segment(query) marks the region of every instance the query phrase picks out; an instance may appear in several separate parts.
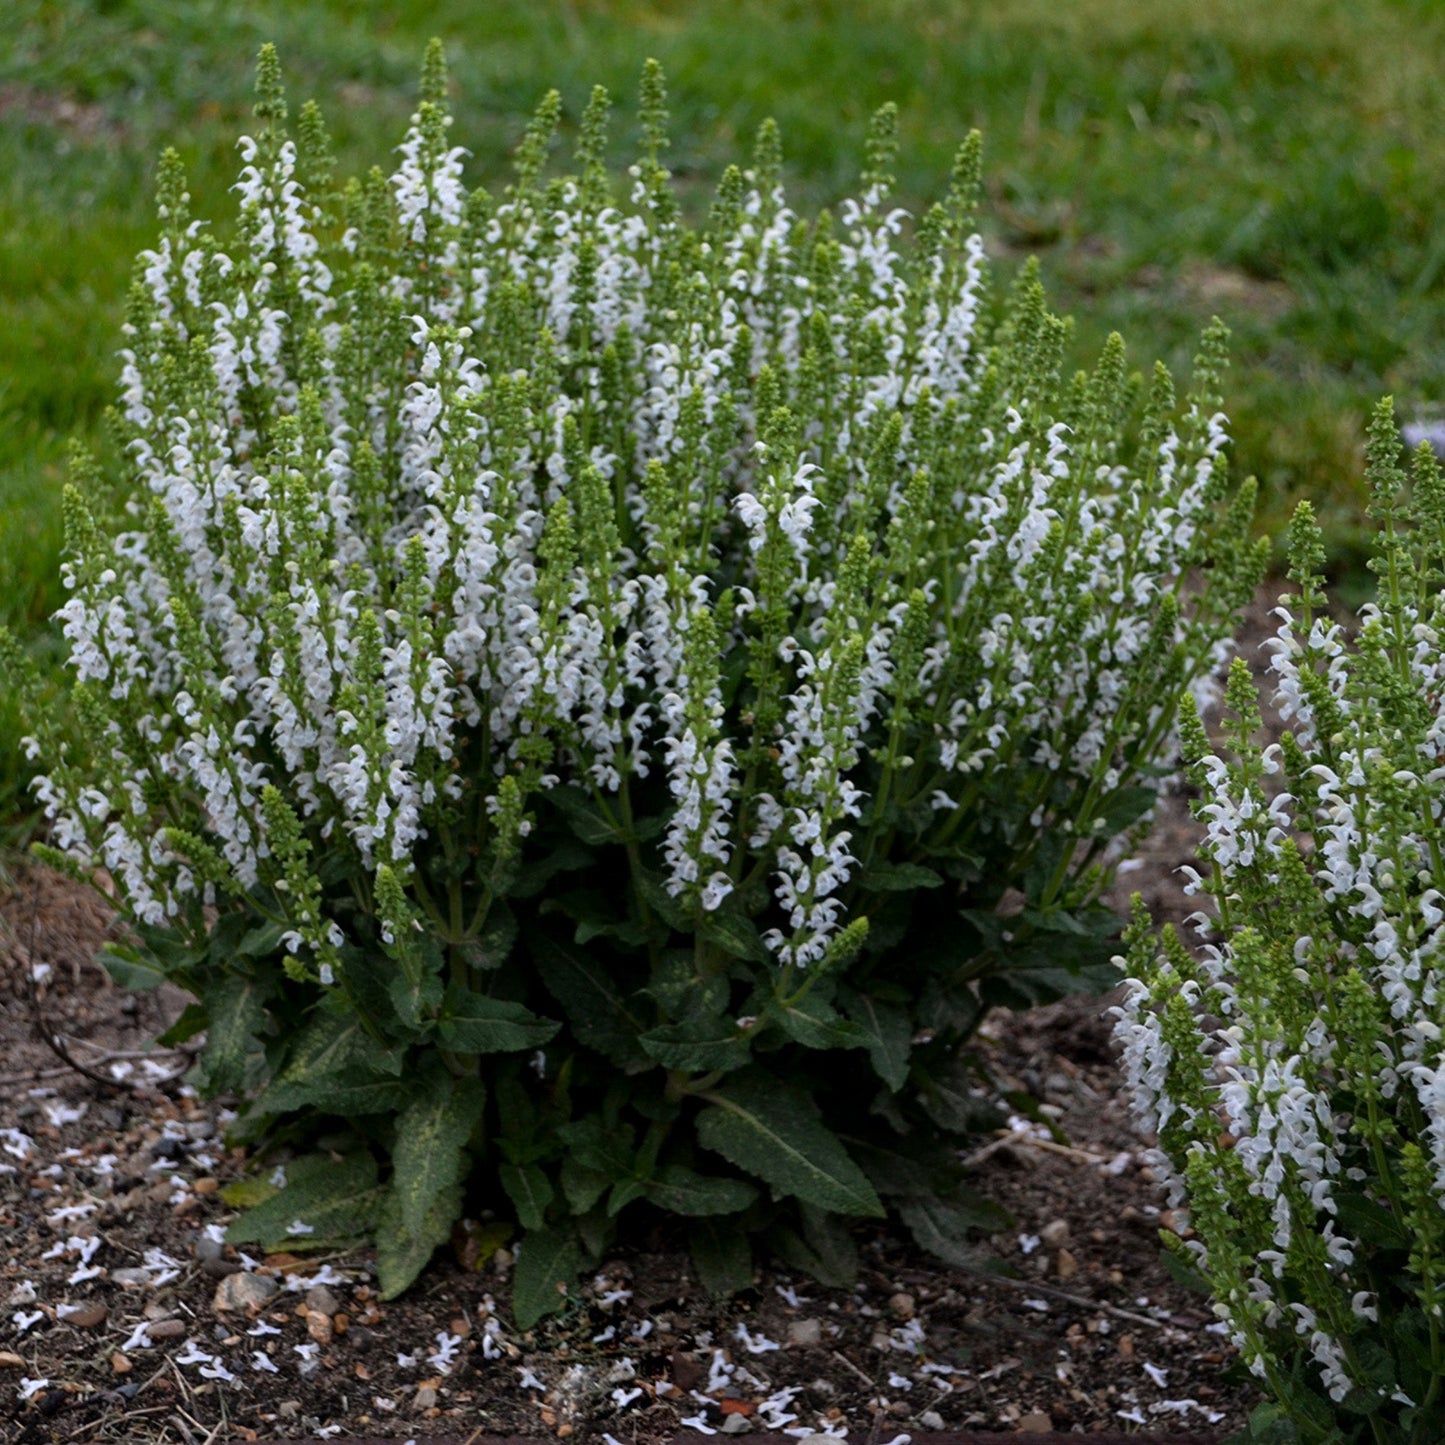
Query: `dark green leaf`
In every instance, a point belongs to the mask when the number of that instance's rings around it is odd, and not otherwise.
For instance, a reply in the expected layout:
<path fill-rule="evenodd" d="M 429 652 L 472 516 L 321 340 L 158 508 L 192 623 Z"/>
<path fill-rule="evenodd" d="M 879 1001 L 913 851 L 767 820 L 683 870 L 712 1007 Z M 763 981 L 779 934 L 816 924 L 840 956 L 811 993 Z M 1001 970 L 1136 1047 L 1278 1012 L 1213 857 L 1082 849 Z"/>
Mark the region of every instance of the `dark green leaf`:
<path fill-rule="evenodd" d="M 171 1026 L 156 1039 L 157 1044 L 167 1047 L 173 1047 L 194 1037 L 207 1027 L 208 1015 L 203 1005 L 194 1002 L 187 1005 Z"/>
<path fill-rule="evenodd" d="M 499 1177 L 517 1212 L 518 1221 L 524 1229 L 531 1231 L 542 1230 L 545 1226 L 545 1212 L 553 1197 L 553 1189 L 544 1172 L 535 1165 L 502 1164 L 499 1169 Z"/>
<path fill-rule="evenodd" d="M 603 1173 L 611 1183 L 630 1176 L 636 1171 L 632 1129 L 611 1129 L 599 1118 L 589 1117 L 558 1126 L 557 1133 L 571 1155 L 580 1165 Z"/>
<path fill-rule="evenodd" d="M 527 942 L 546 988 L 562 1006 L 579 1040 L 621 1066 L 645 1061 L 637 1039 L 645 1026 L 616 992 L 604 964 L 571 945 L 561 943 L 538 930 L 528 931 Z"/>
<path fill-rule="evenodd" d="M 716 1070 L 729 1071 L 746 1065 L 750 1058 L 749 1042 L 730 1018 L 716 1017 L 665 1025 L 642 1034 L 638 1040 L 648 1056 L 666 1068 L 704 1074 Z"/>
<path fill-rule="evenodd" d="M 704 1096 L 711 1104 L 697 1117 L 698 1140 L 739 1167 L 765 1180 L 778 1195 L 790 1195 L 843 1214 L 881 1216 L 884 1212 L 872 1187 L 834 1135 L 820 1122 L 809 1097 L 759 1072 L 734 1080 Z"/>
<path fill-rule="evenodd" d="M 902 1089 L 907 1080 L 911 1047 L 912 1027 L 907 1010 L 894 1004 L 883 1003 L 867 994 L 849 992 L 843 997 L 847 1016 L 866 1035 L 866 1045 L 875 1071 L 894 1092 Z"/>
<path fill-rule="evenodd" d="M 458 987 L 450 991 L 439 1021 L 439 1033 L 444 1045 L 457 1052 L 479 1054 L 527 1051 L 541 1048 L 557 1034 L 561 1024 L 540 1018 L 518 1003 L 487 997 Z"/>
<path fill-rule="evenodd" d="M 504 899 L 496 899 L 490 907 L 481 933 L 461 946 L 462 958 L 473 969 L 486 970 L 497 968 L 507 961 L 519 935 L 519 926 L 514 913 Z"/>
<path fill-rule="evenodd" d="M 349 1066 L 338 1072 L 315 1078 L 284 1083 L 272 1082 L 257 1102 L 257 1108 L 268 1115 L 308 1108 L 343 1117 L 362 1116 L 395 1111 L 405 1103 L 411 1086 L 408 1081 L 375 1073 L 358 1066 Z"/>
<path fill-rule="evenodd" d="M 931 889 L 942 886 L 944 879 L 940 874 L 929 868 L 909 863 L 892 864 L 888 863 L 878 863 L 869 868 L 862 876 L 860 883 L 863 890 L 876 892 L 909 891 L 921 888 Z"/>
<path fill-rule="evenodd" d="M 727 957 L 759 964 L 770 964 L 771 957 L 754 922 L 740 911 L 724 906 L 721 910 L 702 913 L 698 923 L 698 931 L 705 941 L 723 950 Z"/>
<path fill-rule="evenodd" d="M 576 842 L 563 842 L 544 857 L 518 868 L 507 890 L 508 897 L 529 898 L 537 896 L 557 873 L 586 867 L 595 861 L 595 854 L 589 849 Z"/>
<path fill-rule="evenodd" d="M 410 1234 L 422 1235 L 434 1199 L 445 1189 L 464 1180 L 467 1162 L 466 1144 L 485 1107 L 485 1087 L 477 1078 L 455 1078 L 438 1064 L 422 1081 L 398 1119 L 393 1157 L 394 1175 L 392 1186 L 400 1202 L 402 1222 Z"/>
<path fill-rule="evenodd" d="M 862 1027 L 844 1018 L 815 992 L 808 995 L 796 1004 L 788 1005 L 776 999 L 769 1001 L 763 1010 L 763 1018 L 780 1027 L 789 1038 L 807 1048 L 825 1050 L 870 1046 L 868 1036 Z"/>
<path fill-rule="evenodd" d="M 970 1192 L 955 1196 L 950 1200 L 911 1198 L 898 1201 L 897 1212 L 919 1246 L 943 1261 L 957 1266 L 976 1267 L 979 1259 L 978 1248 L 968 1243 L 970 1233 L 993 1232 L 1008 1226 L 1011 1221 L 1007 1211 Z"/>
<path fill-rule="evenodd" d="M 442 954 L 437 942 L 430 934 L 419 934 L 405 943 L 405 961 L 398 959 L 389 981 L 388 994 L 399 1020 L 409 1029 L 421 1028 L 428 1022 L 441 1002 L 443 994 Z"/>
<path fill-rule="evenodd" d="M 561 1167 L 561 1184 L 570 1212 L 574 1215 L 585 1214 L 593 1208 L 613 1181 L 613 1176 L 606 1171 L 589 1167 L 578 1160 L 571 1152 L 564 1156 Z"/>
<path fill-rule="evenodd" d="M 208 1018 L 206 1046 L 202 1058 L 207 1090 L 213 1092 L 238 1092 L 245 1085 L 249 1057 L 259 1051 L 259 1038 L 264 1020 L 263 1004 L 266 991 L 257 980 L 238 974 L 231 974 L 206 991 L 203 1001 Z"/>
<path fill-rule="evenodd" d="M 688 1238 L 689 1252 L 700 1282 L 712 1298 L 725 1298 L 752 1286 L 754 1279 L 752 1246 L 748 1234 L 736 1220 L 719 1216 L 698 1219 L 689 1227 Z"/>
<path fill-rule="evenodd" d="M 672 1164 L 663 1167 L 658 1177 L 646 1182 L 645 1193 L 650 1202 L 672 1213 L 687 1216 L 699 1216 L 737 1213 L 747 1208 L 758 1196 L 754 1186 L 742 1180 L 703 1176 L 682 1165 Z"/>
<path fill-rule="evenodd" d="M 325 1097 L 327 1088 L 335 1080 L 355 1078 L 359 1074 L 365 1077 L 397 1076 L 403 1060 L 400 1051 L 383 1048 L 368 1036 L 355 1016 L 322 1008 L 317 1010 L 301 1029 L 284 1064 L 257 1101 L 256 1108 L 263 1113 L 273 1112 L 270 1101 L 273 1096 L 285 1098 L 290 1089 L 300 1090 L 305 1099 Z"/>
<path fill-rule="evenodd" d="M 643 1196 L 647 1190 L 647 1183 L 637 1177 L 618 1181 L 612 1187 L 607 1201 L 606 1213 L 609 1218 L 615 1217 L 628 1204 Z"/>
<path fill-rule="evenodd" d="M 286 924 L 277 922 L 267 921 L 256 926 L 245 933 L 236 946 L 235 952 L 243 956 L 256 957 L 265 957 L 277 952 L 281 947 L 281 940 L 288 930 Z"/>
<path fill-rule="evenodd" d="M 852 1289 L 857 1282 L 858 1260 L 856 1246 L 844 1223 L 836 1215 L 804 1205 L 803 1210 L 803 1229 L 800 1233 L 785 1225 L 776 1226 L 768 1232 L 767 1239 L 773 1250 L 790 1266 L 804 1272 L 829 1288 Z"/>
<path fill-rule="evenodd" d="M 636 868 L 634 874 L 638 889 L 650 909 L 672 930 L 686 933 L 692 930 L 692 915 L 675 897 L 667 892 L 660 874 L 645 868 Z"/>
<path fill-rule="evenodd" d="M 287 1185 L 228 1226 L 227 1239 L 233 1243 L 259 1243 L 266 1247 L 314 1247 L 320 1243 L 352 1242 L 371 1233 L 381 1208 L 383 1191 L 377 1186 L 377 1164 L 369 1153 L 355 1153 L 338 1162 L 328 1155 L 309 1155 L 286 1165 Z M 294 1231 L 296 1223 L 307 1226 L 310 1232 Z"/>
<path fill-rule="evenodd" d="M 1385 1249 L 1408 1249 L 1412 1241 L 1410 1234 L 1404 1224 L 1380 1204 L 1362 1194 L 1350 1191 L 1339 1191 L 1334 1196 L 1337 1208 L 1337 1219 L 1344 1233 L 1351 1235 L 1370 1245 Z"/>
<path fill-rule="evenodd" d="M 662 952 L 644 992 L 659 1004 L 665 1017 L 675 1021 L 703 1020 L 710 1021 L 727 1010 L 730 991 L 727 977 L 715 975 L 705 976 L 700 973 L 692 950 L 673 949 Z"/>
<path fill-rule="evenodd" d="M 463 1196 L 460 1185 L 452 1185 L 432 1196 L 418 1227 L 410 1226 L 404 1217 L 404 1201 L 394 1188 L 385 1192 L 377 1233 L 377 1267 L 380 1298 L 384 1301 L 397 1297 L 417 1279 L 437 1248 L 449 1240 L 453 1225 L 461 1217 Z"/>
<path fill-rule="evenodd" d="M 109 942 L 97 953 L 96 960 L 122 988 L 137 992 L 150 991 L 166 981 L 166 974 L 155 961 L 133 946 L 119 942 Z"/>
<path fill-rule="evenodd" d="M 550 789 L 546 794 L 547 799 L 564 814 L 571 829 L 580 842 L 593 846 L 601 846 L 619 841 L 620 834 L 598 809 L 589 795 L 580 787 L 570 784 L 561 784 Z"/>
<path fill-rule="evenodd" d="M 522 1240 L 514 1272 L 513 1312 L 516 1328 L 524 1331 L 531 1328 L 545 1315 L 560 1311 L 566 1303 L 566 1292 L 575 1282 L 581 1268 L 582 1254 L 575 1234 L 570 1228 L 530 1231 Z"/>

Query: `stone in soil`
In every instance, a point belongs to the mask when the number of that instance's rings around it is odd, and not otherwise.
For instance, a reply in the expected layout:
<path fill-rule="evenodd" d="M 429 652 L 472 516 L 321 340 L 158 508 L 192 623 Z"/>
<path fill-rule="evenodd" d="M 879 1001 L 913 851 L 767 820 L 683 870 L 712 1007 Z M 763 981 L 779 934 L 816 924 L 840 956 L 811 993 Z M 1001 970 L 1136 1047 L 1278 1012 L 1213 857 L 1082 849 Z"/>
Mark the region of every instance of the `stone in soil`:
<path fill-rule="evenodd" d="M 276 1294 L 278 1287 L 272 1278 L 252 1273 L 231 1274 L 220 1281 L 215 1293 L 214 1306 L 217 1313 L 232 1311 L 244 1311 L 250 1308 L 260 1308 Z"/>

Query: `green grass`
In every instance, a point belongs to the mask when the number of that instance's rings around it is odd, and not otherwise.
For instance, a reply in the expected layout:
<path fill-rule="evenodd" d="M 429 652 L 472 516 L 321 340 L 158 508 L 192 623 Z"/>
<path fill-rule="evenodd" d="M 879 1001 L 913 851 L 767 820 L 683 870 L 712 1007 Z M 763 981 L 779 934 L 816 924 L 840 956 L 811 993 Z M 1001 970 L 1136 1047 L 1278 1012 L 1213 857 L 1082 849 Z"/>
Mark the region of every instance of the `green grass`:
<path fill-rule="evenodd" d="M 1339 567 L 1358 566 L 1363 421 L 1379 393 L 1393 391 L 1403 408 L 1445 400 L 1445 96 L 1438 80 L 1445 10 L 1430 0 L 1197 0 L 1191 7 L 1151 0 L 769 0 L 488 0 L 414 6 L 352 0 L 235 4 L 222 0 L 14 0 L 0 53 L 0 620 L 33 638 L 62 596 L 56 576 L 64 442 L 72 433 L 99 444 L 132 254 L 151 240 L 150 182 L 159 148 L 173 142 L 190 164 L 198 213 L 226 214 L 236 134 L 248 127 L 252 61 L 263 39 L 278 42 L 294 100 L 317 97 L 336 135 L 345 169 L 386 162 L 410 111 L 422 46 L 433 32 L 449 43 L 457 140 L 472 149 L 471 178 L 497 183 L 526 116 L 545 89 L 559 87 L 574 119 L 594 81 L 628 103 L 644 57 L 657 56 L 669 74 L 674 139 L 669 162 L 699 204 L 766 115 L 782 125 L 791 191 L 800 209 L 833 202 L 852 188 L 868 115 L 889 99 L 900 106 L 899 193 L 915 206 L 941 191 L 956 144 L 973 125 L 984 131 L 989 245 L 1004 270 L 1037 253 L 1056 308 L 1074 315 L 1081 363 L 1117 328 L 1141 367 L 1158 355 L 1184 373 L 1200 328 L 1217 311 L 1236 334 L 1228 396 L 1239 468 L 1261 478 L 1263 527 L 1278 536 L 1298 496 L 1315 500 Z M 20 772 L 13 724 L 0 700 L 0 816 L 8 812 Z"/>

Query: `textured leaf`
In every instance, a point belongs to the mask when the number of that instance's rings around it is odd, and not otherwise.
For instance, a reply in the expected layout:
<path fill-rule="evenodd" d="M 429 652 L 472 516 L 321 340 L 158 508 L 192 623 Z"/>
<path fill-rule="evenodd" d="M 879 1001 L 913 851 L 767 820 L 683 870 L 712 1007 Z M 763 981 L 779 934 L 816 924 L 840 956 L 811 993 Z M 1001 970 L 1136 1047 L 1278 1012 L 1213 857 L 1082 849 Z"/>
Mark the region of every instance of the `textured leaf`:
<path fill-rule="evenodd" d="M 187 1005 L 171 1026 L 155 1040 L 157 1044 L 167 1047 L 173 1047 L 188 1040 L 206 1029 L 208 1022 L 208 1015 L 203 1005 L 194 1002 Z"/>
<path fill-rule="evenodd" d="M 803 1210 L 803 1228 L 801 1234 L 786 1226 L 777 1226 L 768 1232 L 768 1243 L 785 1262 L 831 1288 L 852 1289 L 857 1282 L 858 1260 L 856 1246 L 845 1224 L 835 1215 L 805 1206 Z"/>
<path fill-rule="evenodd" d="M 978 1248 L 968 1243 L 970 1233 L 993 1232 L 1008 1226 L 1012 1220 L 1006 1211 L 977 1195 L 968 1195 L 947 1201 L 924 1198 L 911 1198 L 900 1201 L 897 1207 L 898 1213 L 919 1246 L 943 1261 L 958 1266 L 972 1267 L 978 1264 Z"/>
<path fill-rule="evenodd" d="M 442 955 L 436 940 L 429 935 L 419 935 L 406 943 L 407 963 L 403 965 L 399 960 L 389 979 L 388 993 L 398 1018 L 406 1027 L 414 1029 L 422 1026 L 440 1004 L 443 996 Z"/>
<path fill-rule="evenodd" d="M 322 1078 L 270 1085 L 257 1103 L 269 1114 L 309 1108 L 345 1117 L 394 1112 L 405 1103 L 411 1087 L 406 1081 L 381 1075 L 357 1066 L 353 1066 Z"/>
<path fill-rule="evenodd" d="M 919 1095 L 919 1101 L 925 1112 L 939 1128 L 956 1133 L 976 1133 L 991 1107 L 990 1101 L 979 1096 L 976 1078 L 961 1060 L 953 1060 L 937 1075 L 927 1080 Z"/>
<path fill-rule="evenodd" d="M 449 1241 L 452 1227 L 462 1213 L 462 1188 L 454 1184 L 438 1192 L 429 1202 L 419 1227 L 410 1227 L 403 1217 L 404 1202 L 394 1189 L 387 1191 L 381 1207 L 377 1235 L 377 1267 L 380 1298 L 384 1301 L 394 1299 L 414 1282 L 428 1263 L 437 1247 Z"/>
<path fill-rule="evenodd" d="M 559 942 L 538 930 L 528 932 L 527 940 L 546 988 L 564 1008 L 573 1030 L 582 1043 L 624 1066 L 645 1059 L 636 1041 L 646 1025 L 630 1009 L 614 989 L 605 965 L 575 947 Z"/>
<path fill-rule="evenodd" d="M 251 957 L 265 957 L 278 951 L 281 947 L 282 940 L 287 930 L 287 925 L 279 922 L 266 921 L 247 931 L 236 945 L 235 952 L 241 955 Z"/>
<path fill-rule="evenodd" d="M 697 929 L 705 940 L 722 948 L 730 958 L 761 964 L 769 964 L 771 957 L 754 922 L 740 911 L 723 908 L 715 912 L 702 913 Z"/>
<path fill-rule="evenodd" d="M 271 1099 L 292 1089 L 311 1091 L 312 1096 L 321 1096 L 332 1081 L 354 1077 L 359 1071 L 368 1076 L 395 1076 L 401 1068 L 401 1053 L 383 1047 L 368 1037 L 357 1017 L 320 1008 L 302 1028 L 285 1062 L 256 1102 L 255 1109 L 261 1113 L 272 1112 Z"/>
<path fill-rule="evenodd" d="M 564 1230 L 542 1230 L 530 1232 L 522 1240 L 513 1276 L 513 1312 L 516 1328 L 524 1331 L 531 1328 L 544 1316 L 561 1310 L 566 1303 L 566 1289 L 573 1285 L 581 1268 L 582 1256 L 575 1234 L 569 1228 Z"/>
<path fill-rule="evenodd" d="M 448 1048 L 460 1052 L 477 1054 L 528 1051 L 542 1047 L 556 1035 L 561 1026 L 556 1022 L 540 1018 L 518 1003 L 484 996 L 458 989 L 450 994 L 439 1022 L 440 1037 Z"/>
<path fill-rule="evenodd" d="M 698 1140 L 742 1169 L 765 1180 L 778 1195 L 793 1195 L 827 1210 L 853 1215 L 881 1216 L 884 1211 L 871 1185 L 834 1135 L 819 1121 L 809 1098 L 762 1074 L 737 1080 L 702 1096 L 711 1102 L 697 1118 Z"/>
<path fill-rule="evenodd" d="M 907 1082 L 911 1046 L 912 1028 L 908 1012 L 901 1007 L 880 1002 L 866 994 L 850 994 L 845 1003 L 847 1015 L 866 1035 L 866 1045 L 875 1071 L 895 1093 Z"/>
<path fill-rule="evenodd" d="M 638 1040 L 648 1056 L 666 1068 L 701 1073 L 717 1070 L 729 1071 L 746 1065 L 750 1059 L 750 1045 L 730 1018 L 715 1017 L 665 1025 L 642 1034 Z"/>
<path fill-rule="evenodd" d="M 166 981 L 167 975 L 157 964 L 132 945 L 111 941 L 98 952 L 96 960 L 122 988 L 136 992 L 152 991 Z"/>
<path fill-rule="evenodd" d="M 582 1215 L 591 1210 L 613 1182 L 613 1176 L 608 1172 L 585 1165 L 569 1152 L 563 1159 L 561 1167 L 561 1183 L 569 1210 L 574 1215 Z"/>
<path fill-rule="evenodd" d="M 864 1028 L 840 1016 L 835 1008 L 814 994 L 810 994 L 796 1004 L 786 1005 L 776 1000 L 770 1001 L 764 1011 L 764 1016 L 777 1025 L 794 1041 L 807 1048 L 823 1050 L 868 1047 L 869 1040 Z"/>
<path fill-rule="evenodd" d="M 894 864 L 880 863 L 869 868 L 859 881 L 863 889 L 877 892 L 896 891 L 910 891 L 921 888 L 937 888 L 945 882 L 940 874 L 929 868 L 909 863 Z"/>
<path fill-rule="evenodd" d="M 636 1159 L 631 1128 L 610 1129 L 598 1117 L 588 1117 L 558 1127 L 557 1133 L 579 1164 L 605 1174 L 610 1182 L 631 1176 L 635 1171 Z"/>
<path fill-rule="evenodd" d="M 582 788 L 571 784 L 562 784 L 549 789 L 546 795 L 549 801 L 564 814 L 571 829 L 579 841 L 590 846 L 601 846 L 619 841 L 620 834 L 607 820 Z"/>
<path fill-rule="evenodd" d="M 463 943 L 461 950 L 464 959 L 470 967 L 482 970 L 496 969 L 507 961 L 519 935 L 520 930 L 515 915 L 505 900 L 497 899 L 491 905 L 481 932 L 476 938 Z"/>
<path fill-rule="evenodd" d="M 672 1164 L 664 1167 L 656 1178 L 646 1182 L 645 1193 L 650 1202 L 672 1213 L 687 1216 L 706 1216 L 738 1213 L 747 1208 L 757 1197 L 757 1188 L 743 1180 L 704 1176 L 682 1165 Z"/>
<path fill-rule="evenodd" d="M 754 1277 L 752 1246 L 748 1234 L 738 1222 L 724 1217 L 698 1219 L 690 1226 L 688 1236 L 689 1252 L 700 1281 L 711 1297 L 724 1298 L 752 1286 Z"/>
<path fill-rule="evenodd" d="M 727 1011 L 730 991 L 728 979 L 722 976 L 701 976 L 692 950 L 672 949 L 662 953 L 644 992 L 659 1004 L 665 1017 L 680 1022 L 711 1021 Z"/>
<path fill-rule="evenodd" d="M 400 1203 L 402 1223 L 410 1234 L 423 1234 L 434 1199 L 463 1179 L 467 1163 L 466 1142 L 484 1110 L 485 1086 L 476 1078 L 458 1079 L 439 1067 L 431 1072 L 398 1118 L 393 1156 L 394 1175 L 392 1187 Z"/>
<path fill-rule="evenodd" d="M 219 1189 L 219 1197 L 226 1203 L 237 1209 L 249 1209 L 278 1194 L 280 1190 L 266 1178 L 259 1175 L 249 1175 L 230 1182 Z"/>
<path fill-rule="evenodd" d="M 233 974 L 205 992 L 204 1003 L 208 1015 L 207 1042 L 202 1058 L 208 1090 L 219 1092 L 237 1092 L 244 1086 L 249 1056 L 259 1048 L 259 1036 L 264 1022 L 263 989 L 257 981 L 239 974 Z"/>
<path fill-rule="evenodd" d="M 649 869 L 641 868 L 634 871 L 639 892 L 651 910 L 670 928 L 678 932 L 689 932 L 692 926 L 692 913 L 667 891 L 661 874 Z"/>
<path fill-rule="evenodd" d="M 499 1176 L 503 1186 L 516 1209 L 518 1222 L 529 1232 L 545 1229 L 545 1210 L 555 1196 L 552 1187 L 544 1172 L 535 1165 L 521 1165 L 505 1163 L 499 1167 Z"/>
<path fill-rule="evenodd" d="M 348 1156 L 338 1163 L 328 1155 L 309 1155 L 286 1165 L 287 1185 L 258 1204 L 227 1228 L 227 1240 L 233 1243 L 258 1243 L 264 1246 L 313 1247 L 321 1243 L 350 1242 L 370 1235 L 380 1211 L 383 1191 L 377 1186 L 377 1166 L 370 1154 L 364 1152 Z M 309 1227 L 310 1234 L 292 1232 L 297 1221 Z"/>

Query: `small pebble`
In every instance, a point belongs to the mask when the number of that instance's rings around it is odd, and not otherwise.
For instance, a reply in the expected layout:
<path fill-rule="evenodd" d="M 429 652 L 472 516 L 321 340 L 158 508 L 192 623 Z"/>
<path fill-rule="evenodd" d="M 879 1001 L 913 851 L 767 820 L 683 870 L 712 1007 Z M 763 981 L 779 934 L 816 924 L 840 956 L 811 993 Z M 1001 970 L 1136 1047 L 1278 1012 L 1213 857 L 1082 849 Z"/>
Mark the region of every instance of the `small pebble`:
<path fill-rule="evenodd" d="M 790 1343 L 802 1347 L 815 1347 L 822 1343 L 822 1322 L 814 1318 L 800 1318 L 790 1321 L 788 1329 L 788 1339 Z"/>
<path fill-rule="evenodd" d="M 104 1322 L 108 1314 L 107 1308 L 101 1303 L 91 1303 L 64 1317 L 64 1322 L 81 1329 L 93 1328 Z"/>
<path fill-rule="evenodd" d="M 936 1410 L 926 1410 L 919 1415 L 919 1423 L 923 1428 L 934 1431 L 943 1430 L 945 1423 L 943 1418 Z"/>
<path fill-rule="evenodd" d="M 1057 1249 L 1067 1243 L 1070 1236 L 1070 1226 L 1068 1221 L 1063 1219 L 1055 1219 L 1044 1226 L 1040 1231 L 1040 1237 L 1045 1246 L 1051 1249 Z"/>
<path fill-rule="evenodd" d="M 128 1268 L 123 1267 L 109 1271 L 108 1277 L 110 1281 L 126 1288 L 142 1288 L 149 1285 L 153 1276 L 150 1270 L 142 1267 Z"/>
<path fill-rule="evenodd" d="M 341 1307 L 339 1301 L 330 1288 L 323 1284 L 311 1286 L 304 1296 L 305 1304 L 310 1310 L 317 1311 L 327 1316 L 335 1315 Z"/>
<path fill-rule="evenodd" d="M 26 1362 L 22 1356 L 10 1351 L 0 1351 L 0 1368 L 11 1369 L 21 1369 L 26 1368 Z"/>
<path fill-rule="evenodd" d="M 220 1258 L 211 1258 L 201 1261 L 201 1271 L 210 1278 L 222 1279 L 242 1271 L 242 1267 L 237 1261 Z"/>
<path fill-rule="evenodd" d="M 903 1292 L 899 1292 L 892 1295 L 889 1300 L 889 1309 L 896 1318 L 904 1321 L 912 1319 L 915 1313 L 915 1301 L 913 1295 Z"/>
<path fill-rule="evenodd" d="M 289 1419 L 295 1418 L 300 1412 L 300 1402 L 296 1400 L 286 1400 L 279 1403 L 276 1408 L 279 1416 Z"/>
<path fill-rule="evenodd" d="M 117 1351 L 110 1356 L 109 1364 L 114 1374 L 123 1375 L 132 1371 L 133 1367 L 132 1363 L 124 1353 Z"/>
<path fill-rule="evenodd" d="M 306 1314 L 306 1326 L 309 1337 L 316 1343 L 324 1347 L 331 1343 L 335 1331 L 330 1317 L 320 1311 L 312 1310 Z"/>
<path fill-rule="evenodd" d="M 214 1308 L 218 1313 L 234 1310 L 242 1311 L 251 1308 L 258 1308 L 269 1300 L 277 1291 L 278 1287 L 273 1279 L 259 1274 L 242 1272 L 230 1275 L 219 1282 L 214 1299 Z"/>
<path fill-rule="evenodd" d="M 730 1414 L 723 1422 L 720 1428 L 720 1433 L 727 1435 L 734 1435 L 751 1432 L 752 1428 L 751 1422 L 745 1415 L 737 1414 Z"/>
<path fill-rule="evenodd" d="M 185 1322 L 177 1318 L 166 1318 L 147 1325 L 147 1332 L 152 1340 L 162 1340 L 179 1338 L 187 1333 L 187 1326 Z"/>
<path fill-rule="evenodd" d="M 414 1408 L 421 1410 L 429 1409 L 436 1405 L 438 1398 L 437 1388 L 429 1384 L 420 1386 L 417 1390 L 414 1399 Z"/>
<path fill-rule="evenodd" d="M 1017 1423 L 1018 1433 L 1027 1433 L 1040 1434 L 1051 1433 L 1053 1429 L 1053 1422 L 1050 1416 L 1041 1412 L 1032 1412 L 1020 1418 Z"/>
<path fill-rule="evenodd" d="M 1056 1271 L 1058 1278 L 1067 1280 L 1075 1276 L 1078 1271 L 1078 1264 L 1074 1255 L 1067 1248 L 1059 1248 L 1056 1260 Z"/>
<path fill-rule="evenodd" d="M 203 1261 L 219 1259 L 223 1256 L 225 1248 L 224 1242 L 202 1232 L 196 1238 L 193 1244 L 193 1251 L 197 1259 Z"/>

